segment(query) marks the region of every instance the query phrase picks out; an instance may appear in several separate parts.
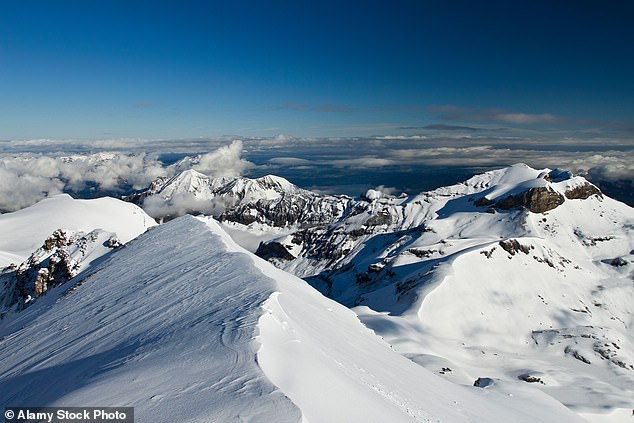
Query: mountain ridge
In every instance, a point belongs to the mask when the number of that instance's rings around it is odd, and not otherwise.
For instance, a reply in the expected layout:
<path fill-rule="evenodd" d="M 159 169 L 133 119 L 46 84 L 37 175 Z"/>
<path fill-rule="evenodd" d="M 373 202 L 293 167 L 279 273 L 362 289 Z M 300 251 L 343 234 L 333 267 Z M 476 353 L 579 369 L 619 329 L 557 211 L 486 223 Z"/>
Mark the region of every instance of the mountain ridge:
<path fill-rule="evenodd" d="M 397 353 L 453 384 L 480 387 L 486 392 L 543 397 L 556 400 L 590 421 L 607 421 L 627 413 L 634 383 L 634 341 L 632 337 L 634 290 L 634 209 L 605 196 L 585 179 L 560 170 L 536 169 L 520 164 L 474 176 L 461 183 L 412 196 L 392 196 L 372 189 L 364 197 L 326 196 L 297 188 L 281 178 L 210 178 L 193 170 L 155 183 L 153 194 L 134 200 L 147 206 L 150 198 L 176 208 L 178 202 L 200 195 L 191 205 L 208 228 L 222 241 L 227 252 L 248 254 L 235 245 L 221 227 L 229 230 L 233 239 L 246 245 L 260 238 L 259 247 L 252 250 L 282 270 L 277 270 L 251 257 L 255 267 L 278 285 L 273 289 L 287 294 L 269 294 L 257 324 L 275 340 L 270 379 L 305 413 L 309 408 L 322 422 L 335 417 L 313 409 L 315 392 L 302 385 L 302 378 L 317 378 L 321 375 L 295 366 L 296 377 L 282 372 L 276 358 L 309 357 L 306 366 L 318 366 L 344 384 L 336 371 L 305 347 L 323 334 L 303 331 L 309 315 L 300 320 L 303 298 L 315 295 L 295 292 L 293 287 L 304 282 L 289 277 L 285 271 L 303 278 L 320 293 L 353 310 L 364 325 L 385 340 Z M 394 403 L 403 403 L 409 394 L 389 395 L 381 388 L 379 393 Z M 328 356 L 340 363 L 348 360 L 334 350 L 344 347 L 334 345 Z M 346 371 L 362 381 L 369 380 L 350 363 Z M 5 324 L 34 315 L 40 306 L 22 312 L 25 317 L 13 316 Z M 42 307 L 49 307 L 58 294 L 43 296 Z M 278 299 L 296 298 L 285 306 L 295 310 L 291 316 Z M 336 329 L 312 323 L 334 336 Z M 288 328 L 294 325 L 295 334 L 309 336 L 302 341 Z M 196 220 L 178 218 L 176 225 Z M 410 416 L 427 418 L 424 411 Z M 316 312 L 323 323 L 330 318 Z M 125 254 L 125 248 L 107 257 Z M 183 264 L 186 274 L 193 270 Z"/>

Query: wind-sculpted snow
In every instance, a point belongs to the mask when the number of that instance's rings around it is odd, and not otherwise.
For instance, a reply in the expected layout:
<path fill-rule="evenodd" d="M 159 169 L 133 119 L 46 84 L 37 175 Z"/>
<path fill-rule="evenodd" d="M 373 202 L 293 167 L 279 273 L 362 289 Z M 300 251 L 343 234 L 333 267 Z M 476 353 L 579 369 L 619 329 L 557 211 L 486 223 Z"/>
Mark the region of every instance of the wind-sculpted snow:
<path fill-rule="evenodd" d="M 33 320 L 37 305 L 28 310 L 30 316 L 19 317 L 3 328 L 4 337 L 0 343 L 0 406 L 22 405 L 135 406 L 137 422 L 184 421 L 261 421 L 298 421 L 300 414 L 296 407 L 267 380 L 255 361 L 257 327 L 262 305 L 274 289 L 274 281 L 262 276 L 249 257 L 229 251 L 220 236 L 209 231 L 204 224 L 190 217 L 185 217 L 153 230 L 116 253 L 76 289 L 70 291 L 52 307 L 44 310 Z M 22 329 L 22 321 L 33 319 Z"/>
<path fill-rule="evenodd" d="M 352 311 L 322 296 L 305 283 L 237 247 L 214 220 L 182 217 L 153 229 L 110 256 L 97 270 L 51 304 L 37 304 L 0 326 L 0 406 L 37 405 L 111 406 L 134 406 L 138 423 L 170 421 L 189 422 L 291 422 L 308 421 L 312 423 L 385 421 L 394 422 L 576 422 L 581 420 L 560 404 L 536 390 L 528 388 L 507 390 L 503 385 L 490 389 L 457 386 L 436 376 L 397 353 L 360 322 Z"/>

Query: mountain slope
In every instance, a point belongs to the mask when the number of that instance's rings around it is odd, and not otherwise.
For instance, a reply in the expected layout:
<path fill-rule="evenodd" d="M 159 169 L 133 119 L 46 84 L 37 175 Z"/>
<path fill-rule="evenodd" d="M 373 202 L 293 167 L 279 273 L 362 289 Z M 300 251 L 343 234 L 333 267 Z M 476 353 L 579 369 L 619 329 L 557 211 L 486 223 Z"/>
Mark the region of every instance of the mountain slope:
<path fill-rule="evenodd" d="M 66 194 L 61 194 L 41 201 L 33 206 L 14 212 L 0 215 L 0 267 L 23 261 L 34 251 L 56 230 L 61 228 L 68 232 L 73 233 L 79 232 L 88 233 L 97 228 L 117 235 L 120 242 L 125 243 L 139 235 L 147 228 L 155 225 L 152 219 L 136 206 L 109 197 L 87 200 L 76 200 Z"/>
<path fill-rule="evenodd" d="M 479 377 L 490 377 L 503 383 L 540 379 L 537 387 L 580 413 L 600 414 L 610 410 L 626 410 L 634 391 L 634 340 L 632 336 L 634 291 L 634 209 L 608 198 L 582 178 L 560 171 L 536 170 L 524 165 L 518 165 L 473 177 L 464 183 L 442 188 L 410 198 L 385 197 L 357 203 L 345 217 L 325 228 L 311 228 L 267 242 L 257 252 L 282 268 L 305 278 L 326 295 L 356 310 L 361 320 L 391 343 L 396 350 L 447 379 L 469 386 Z"/>
<path fill-rule="evenodd" d="M 0 344 L 2 360 L 0 395 L 5 405 L 14 404 L 100 405 L 110 404 L 135 406 L 137 422 L 170 421 L 237 421 L 241 419 L 255 421 L 298 421 L 300 415 L 296 408 L 267 381 L 255 362 L 257 347 L 253 342 L 260 313 L 259 308 L 273 289 L 273 282 L 261 277 L 248 258 L 228 252 L 221 238 L 205 229 L 205 225 L 191 218 L 184 218 L 154 229 L 124 248 L 119 250 L 78 288 L 69 292 L 24 328 L 14 333 L 11 329 L 21 327 L 21 319 L 14 320 Z M 37 304 L 27 312 L 37 313 Z M 260 282 L 245 286 L 251 279 Z"/>
<path fill-rule="evenodd" d="M 137 206 L 111 198 L 88 200 L 75 200 L 66 194 L 43 200 L 30 207 L 15 212 L 0 215 L 0 261 L 3 265 L 0 271 L 0 317 L 4 318 L 7 311 L 24 309 L 52 288 L 62 284 L 88 269 L 111 252 L 156 224 L 153 219 Z"/>
<path fill-rule="evenodd" d="M 167 220 L 186 213 L 210 215 L 219 219 L 246 225 L 256 224 L 279 228 L 328 224 L 337 220 L 344 212 L 350 198 L 343 196 L 324 196 L 299 188 L 283 178 L 271 175 L 253 179 L 241 177 L 222 177 L 212 178 L 194 170 L 186 170 L 169 179 L 158 177 L 145 192 L 127 197 L 126 200 L 141 205 L 151 215 L 160 220 Z"/>
<path fill-rule="evenodd" d="M 238 247 L 214 221 L 183 217 L 154 228 L 111 255 L 97 270 L 49 307 L 38 303 L 0 327 L 0 405 L 134 405 L 138 422 L 171 421 L 340 421 L 437 421 L 460 422 L 483 421 L 541 421 L 574 422 L 580 419 L 553 400 L 529 387 L 498 386 L 490 388 L 461 387 L 443 380 L 391 350 L 388 345 L 362 326 L 351 311 L 324 297 L 302 281 L 275 268 Z"/>

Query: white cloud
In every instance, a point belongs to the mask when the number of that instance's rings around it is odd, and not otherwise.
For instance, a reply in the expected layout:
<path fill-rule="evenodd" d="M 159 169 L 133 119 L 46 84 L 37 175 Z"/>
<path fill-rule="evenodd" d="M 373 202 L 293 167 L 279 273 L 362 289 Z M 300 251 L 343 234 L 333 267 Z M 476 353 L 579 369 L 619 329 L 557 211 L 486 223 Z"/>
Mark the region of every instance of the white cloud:
<path fill-rule="evenodd" d="M 222 213 L 226 209 L 229 204 L 223 198 L 219 198 L 212 200 L 202 200 L 197 198 L 191 193 L 179 193 L 169 199 L 165 199 L 158 195 L 149 196 L 144 201 L 142 206 L 145 212 L 151 216 L 157 218 L 171 217 L 174 218 L 188 213 L 212 215 L 216 216 Z"/>
<path fill-rule="evenodd" d="M 380 158 L 369 156 L 356 158 L 346 159 L 339 159 L 323 162 L 338 168 L 348 167 L 359 168 L 372 168 L 388 166 L 397 164 L 399 163 L 391 159 Z"/>
<path fill-rule="evenodd" d="M 270 164 L 284 166 L 298 166 L 307 165 L 313 163 L 309 160 L 295 157 L 276 157 L 269 160 L 268 161 Z"/>
<path fill-rule="evenodd" d="M 582 173 L 588 173 L 599 179 L 611 181 L 622 180 L 634 180 L 634 155 L 630 153 L 616 152 L 608 152 L 601 154 L 594 154 L 590 156 L 576 159 L 571 161 L 568 166 L 572 171 Z"/>
<path fill-rule="evenodd" d="M 0 211 L 15 211 L 33 204 L 43 198 L 63 192 L 73 192 L 78 193 L 93 186 L 100 192 L 124 193 L 124 189 L 144 189 L 159 176 L 173 176 L 175 172 L 193 168 L 210 176 L 238 176 L 253 164 L 241 158 L 242 141 L 235 141 L 229 145 L 221 147 L 216 150 L 182 162 L 180 168 L 173 166 L 164 166 L 158 158 L 158 154 L 141 152 L 132 154 L 117 152 L 105 152 L 90 154 L 62 155 L 58 153 L 50 153 L 46 156 L 41 154 L 23 153 L 0 156 Z M 50 148 L 50 145 L 42 141 L 42 148 Z M 39 140 L 33 142 L 39 145 Z M 60 144 L 54 144 L 58 149 Z"/>
<path fill-rule="evenodd" d="M 247 169 L 253 166 L 253 164 L 241 158 L 244 143 L 240 140 L 235 140 L 230 145 L 221 147 L 214 151 L 200 156 L 198 163 L 193 166 L 193 169 L 211 177 L 226 176 L 239 176 Z"/>
<path fill-rule="evenodd" d="M 17 171 L 15 166 L 2 160 L 0 163 L 0 210 L 5 211 L 14 211 L 28 206 L 47 196 L 54 195 L 61 193 L 64 185 L 59 179 L 43 175 L 31 174 L 27 172 Z"/>
<path fill-rule="evenodd" d="M 557 123 L 561 121 L 561 118 L 549 113 L 539 114 L 517 113 L 500 113 L 496 114 L 491 114 L 491 120 L 492 120 L 516 124 L 549 123 Z"/>

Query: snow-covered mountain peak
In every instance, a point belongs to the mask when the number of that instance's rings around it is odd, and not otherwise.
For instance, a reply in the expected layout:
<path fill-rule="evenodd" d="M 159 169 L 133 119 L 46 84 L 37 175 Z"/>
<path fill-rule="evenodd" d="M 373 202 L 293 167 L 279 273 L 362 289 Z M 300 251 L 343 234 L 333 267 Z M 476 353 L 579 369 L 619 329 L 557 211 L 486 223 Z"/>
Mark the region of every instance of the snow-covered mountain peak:
<path fill-rule="evenodd" d="M 297 194 L 303 191 L 283 178 L 271 175 L 267 175 L 256 179 L 244 178 L 236 178 L 228 184 L 218 190 L 224 196 L 230 196 L 242 201 L 256 202 L 260 200 L 273 200 L 278 198 L 284 194 Z M 312 193 L 304 191 L 305 195 L 311 195 Z"/>
<path fill-rule="evenodd" d="M 34 205 L 16 212 L 0 215 L 0 269 L 0 313 L 13 309 L 20 309 L 31 303 L 36 297 L 76 276 L 116 248 L 138 236 L 148 228 L 156 225 L 155 221 L 136 205 L 108 197 L 89 200 L 75 200 L 66 193 L 40 201 Z"/>
<path fill-rule="evenodd" d="M 548 169 L 536 170 L 524 164 L 517 164 L 495 172 L 488 184 L 489 188 L 484 193 L 487 199 L 495 201 L 511 196 L 516 196 L 530 190 L 543 189 L 568 197 L 568 194 L 573 190 L 584 186 L 591 187 L 593 193 L 600 194 L 598 189 L 584 178 L 580 176 L 574 176 L 569 172 Z"/>
<path fill-rule="evenodd" d="M 545 169 L 537 170 L 523 164 L 517 164 L 509 167 L 484 173 L 473 177 L 462 183 L 451 186 L 439 188 L 428 193 L 423 193 L 420 197 L 424 200 L 467 196 L 470 195 L 476 206 L 500 210 L 519 209 L 526 209 L 535 213 L 543 213 L 559 206 L 569 199 L 585 199 L 591 196 L 602 197 L 600 190 L 581 176 L 575 176 L 566 171 Z"/>
<path fill-rule="evenodd" d="M 222 220 L 228 220 L 245 225 L 255 223 L 279 227 L 332 222 L 342 215 L 350 198 L 346 197 L 322 196 L 300 188 L 283 178 L 271 175 L 254 179 L 243 177 L 208 177 L 194 170 L 187 170 L 168 180 L 161 178 L 156 179 L 145 192 L 127 198 L 127 200 L 141 204 L 149 214 L 158 219 L 169 219 L 187 213 L 211 215 Z"/>
<path fill-rule="evenodd" d="M 169 198 L 178 194 L 191 194 L 197 198 L 204 198 L 210 195 L 210 178 L 207 176 L 193 169 L 189 169 L 182 172 L 170 179 L 166 181 L 159 191 L 159 195 L 164 198 Z"/>
<path fill-rule="evenodd" d="M 272 175 L 267 175 L 256 179 L 260 185 L 264 187 L 269 187 L 281 191 L 286 192 L 295 191 L 299 190 L 299 188 L 284 178 L 278 176 Z"/>

